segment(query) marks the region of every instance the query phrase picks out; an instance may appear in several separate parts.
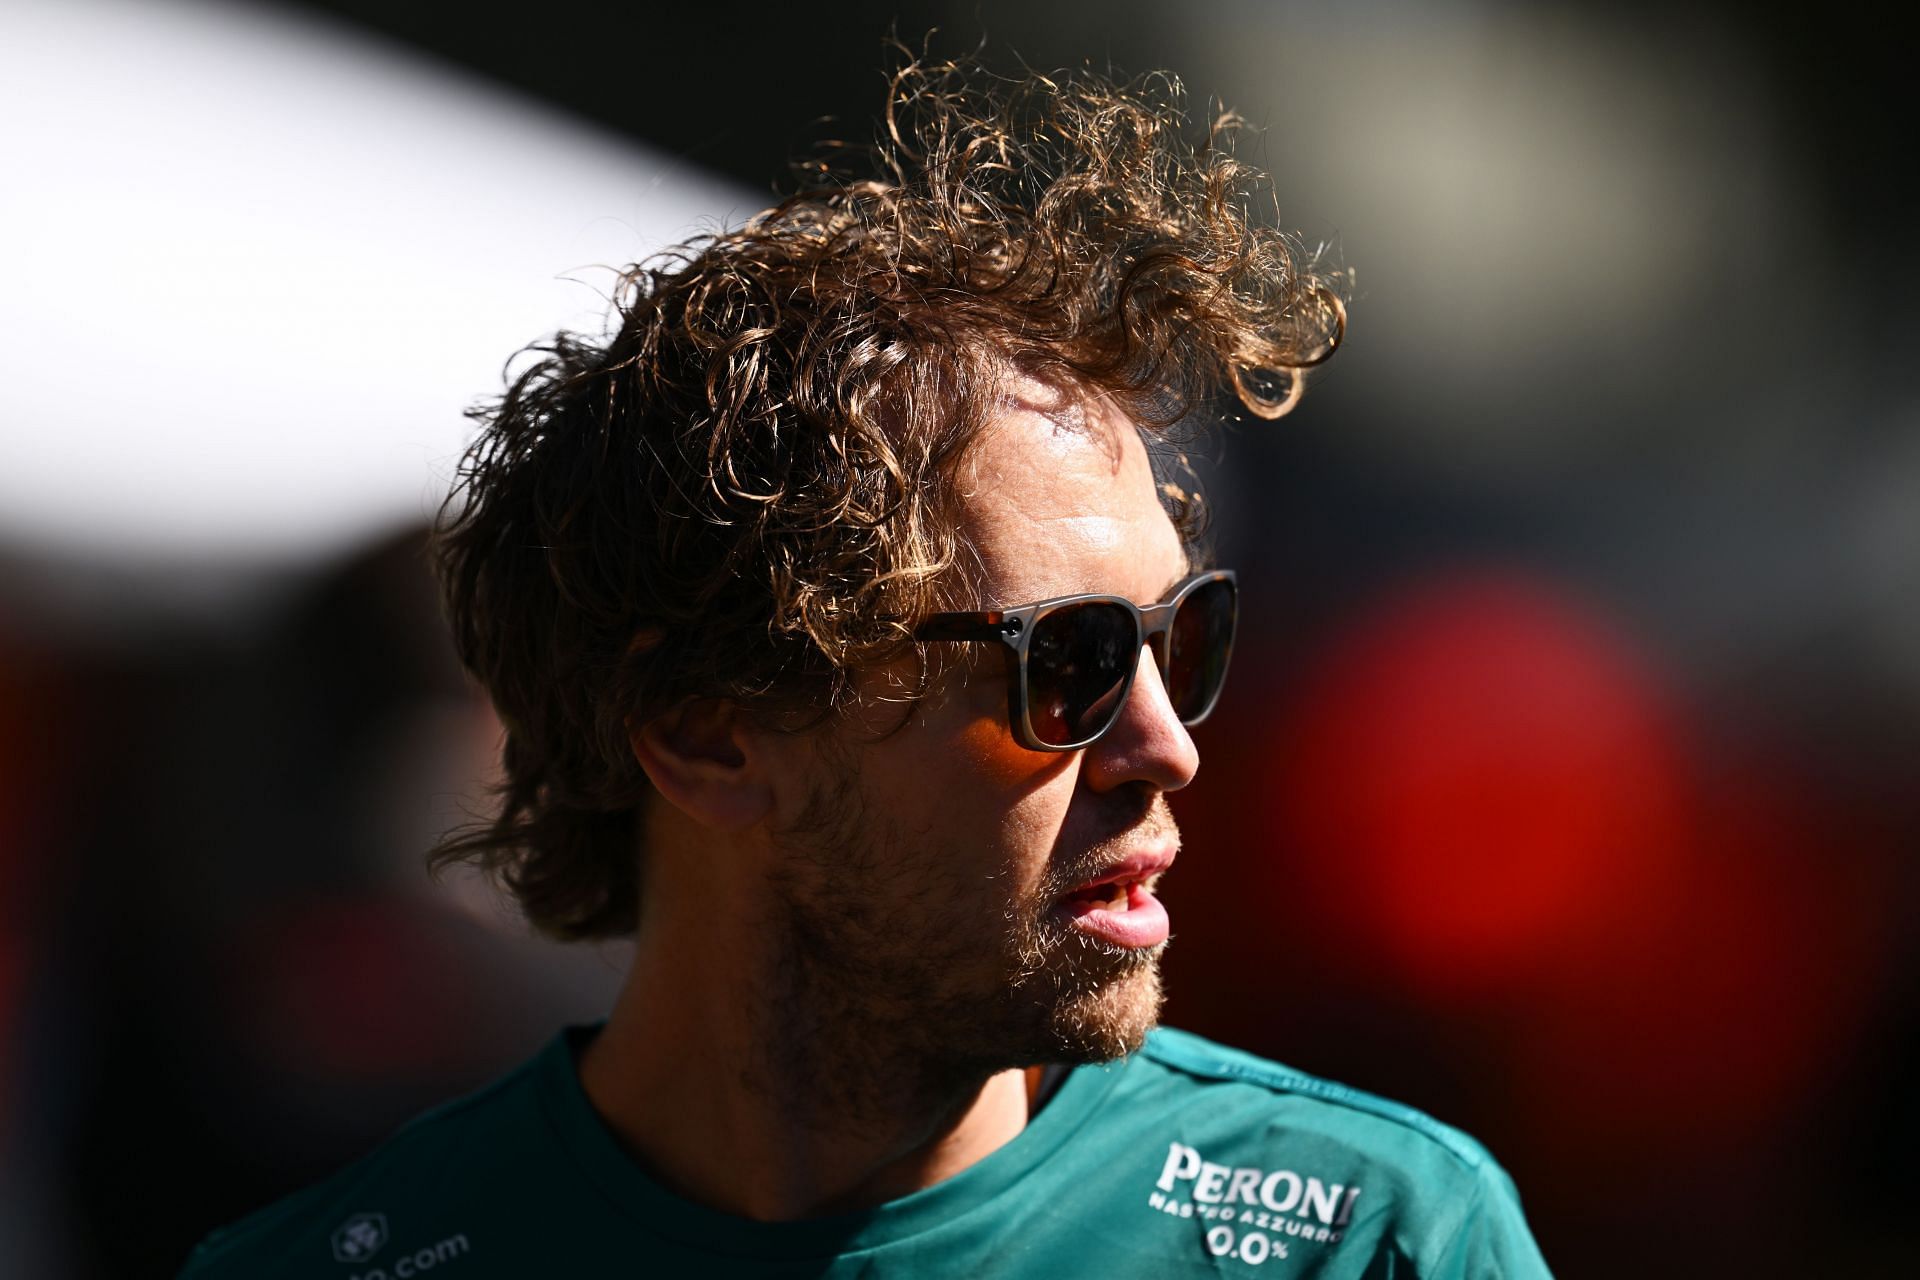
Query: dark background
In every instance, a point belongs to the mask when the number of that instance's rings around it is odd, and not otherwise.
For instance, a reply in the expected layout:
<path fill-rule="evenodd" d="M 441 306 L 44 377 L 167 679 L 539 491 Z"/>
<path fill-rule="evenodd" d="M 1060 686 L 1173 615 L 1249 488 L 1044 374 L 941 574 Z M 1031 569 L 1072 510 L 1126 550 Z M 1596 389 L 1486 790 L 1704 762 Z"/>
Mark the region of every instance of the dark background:
<path fill-rule="evenodd" d="M 438 2 L 324 3 L 295 12 L 343 23 L 771 193 L 786 163 L 824 135 L 864 135 L 881 97 L 887 30 L 1008 65 L 1165 68 L 1249 118 L 1242 153 L 1274 170 L 1282 220 L 1357 270 L 1350 341 L 1290 419 L 1215 433 L 1204 448 L 1222 561 L 1241 568 L 1249 614 L 1226 703 L 1199 735 L 1204 772 L 1177 803 L 1188 846 L 1169 889 L 1179 932 L 1169 959 L 1169 1021 L 1417 1105 L 1482 1137 L 1514 1174 L 1547 1257 L 1561 1276 L 1907 1275 L 1915 1252 L 1920 992 L 1914 851 L 1920 824 L 1920 467 L 1909 50 L 1874 13 L 1744 5 L 1120 3 L 672 7 L 552 2 L 500 16 Z M 428 885 L 417 856 L 485 774 L 496 730 L 446 654 L 411 530 L 292 577 L 243 613 L 141 628 L 47 621 L 43 567 L 0 582 L 0 1067 L 7 1171 L 0 1239 L 40 1275 L 167 1275 L 203 1232 L 339 1165 L 423 1106 L 480 1083 L 607 1000 L 620 948 L 562 950 L 526 940 L 474 884 Z"/>

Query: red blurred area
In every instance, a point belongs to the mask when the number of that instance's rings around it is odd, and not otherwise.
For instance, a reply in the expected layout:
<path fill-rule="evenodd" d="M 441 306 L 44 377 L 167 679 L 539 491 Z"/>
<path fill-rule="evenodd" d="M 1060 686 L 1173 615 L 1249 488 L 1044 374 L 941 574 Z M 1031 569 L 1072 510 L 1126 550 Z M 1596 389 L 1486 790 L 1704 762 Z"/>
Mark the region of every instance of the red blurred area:
<path fill-rule="evenodd" d="M 1488 576 L 1437 580 L 1388 599 L 1349 626 L 1292 710 L 1284 730 L 1272 821 L 1304 852 L 1305 886 L 1333 931 L 1430 999 L 1469 1000 L 1510 993 L 1543 957 L 1615 918 L 1638 895 L 1658 891 L 1684 838 L 1681 748 L 1663 695 L 1626 645 L 1582 611 L 1546 590 L 1518 579 Z"/>
<path fill-rule="evenodd" d="M 1257 704 L 1232 716 L 1209 746 L 1210 789 L 1180 811 L 1190 847 L 1267 851 L 1240 859 L 1232 885 L 1191 877 L 1209 926 L 1245 939 L 1240 958 L 1211 952 L 1200 965 L 1263 964 L 1290 999 L 1303 1034 L 1347 993 L 1351 1005 L 1431 1011 L 1436 1025 L 1478 1025 L 1454 1072 L 1469 1076 L 1494 1063 L 1501 1077 L 1479 1085 L 1503 1099 L 1507 1128 L 1547 1158 L 1628 1176 L 1656 1149 L 1667 1162 L 1763 1145 L 1857 1035 L 1888 942 L 1888 849 L 1839 813 L 1804 767 L 1699 722 L 1627 630 L 1590 602 L 1521 572 L 1479 570 L 1442 574 L 1383 594 L 1332 631 L 1288 686 L 1237 692 Z M 1264 1046 L 1282 1058 L 1298 1055 L 1285 1028 L 1267 1028 Z M 1187 1007 L 1233 1018 L 1198 991 Z M 1270 938 L 1285 933 L 1278 968 Z"/>
<path fill-rule="evenodd" d="M 1530 1123 L 1564 1146 L 1629 1167 L 1650 1148 L 1676 1161 L 1768 1145 L 1797 1107 L 1815 1095 L 1853 1051 L 1891 940 L 1888 852 L 1873 835 L 1827 805 L 1808 781 L 1773 763 L 1750 763 L 1694 785 L 1687 842 L 1675 849 L 1660 881 L 1642 886 L 1617 914 L 1594 921 L 1599 928 L 1544 956 L 1526 1030 L 1516 1046 L 1519 1101 Z"/>
<path fill-rule="evenodd" d="M 233 941 L 238 962 L 231 971 L 230 1008 L 255 1052 L 268 1059 L 272 1071 L 323 1080 L 376 1081 L 455 1070 L 477 1052 L 465 998 L 469 977 L 449 937 L 407 903 L 362 894 L 289 902 L 265 911 Z"/>
<path fill-rule="evenodd" d="M 32 652 L 10 645 L 0 636 L 0 1103 L 14 1095 L 13 1051 L 28 984 L 30 959 L 34 949 L 33 926 L 44 918 L 43 896 L 53 867 L 47 852 L 58 847 L 56 827 L 66 812 L 72 742 L 68 732 L 79 711 L 67 682 Z M 0 1152 L 7 1146 L 7 1133 L 0 1128 Z M 5 1123 L 7 1108 L 0 1104 L 0 1126 Z"/>

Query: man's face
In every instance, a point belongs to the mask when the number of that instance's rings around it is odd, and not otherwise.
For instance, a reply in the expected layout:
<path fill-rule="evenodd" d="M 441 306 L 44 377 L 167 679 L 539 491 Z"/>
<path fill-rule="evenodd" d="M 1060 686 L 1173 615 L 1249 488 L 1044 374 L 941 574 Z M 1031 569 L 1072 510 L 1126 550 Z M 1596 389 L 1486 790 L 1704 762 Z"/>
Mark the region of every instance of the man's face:
<path fill-rule="evenodd" d="M 1071 753 L 1030 752 L 1010 736 L 1004 659 L 987 645 L 966 654 L 898 732 L 882 737 L 856 723 L 823 730 L 816 742 L 813 799 L 782 834 L 778 881 L 795 985 L 824 1020 L 908 1036 L 923 1059 L 977 1072 L 1043 1061 L 1101 1060 L 1137 1048 L 1160 1008 L 1159 944 L 1124 947 L 1074 923 L 1061 898 L 1131 855 L 1172 853 L 1178 837 L 1163 794 L 1187 784 L 1198 767 L 1196 749 L 1168 703 L 1158 671 L 1145 651 L 1128 702 L 1110 731 L 1090 747 Z M 1011 402 L 975 446 L 963 475 L 964 530 L 982 565 L 985 596 L 974 608 L 1006 607 L 1077 593 L 1119 594 L 1144 605 L 1159 600 L 1189 569 L 1183 544 L 1159 501 L 1145 449 L 1133 424 L 1112 404 L 1025 380 L 1014 383 Z M 864 680 L 862 695 L 879 706 L 899 674 L 880 672 Z"/>

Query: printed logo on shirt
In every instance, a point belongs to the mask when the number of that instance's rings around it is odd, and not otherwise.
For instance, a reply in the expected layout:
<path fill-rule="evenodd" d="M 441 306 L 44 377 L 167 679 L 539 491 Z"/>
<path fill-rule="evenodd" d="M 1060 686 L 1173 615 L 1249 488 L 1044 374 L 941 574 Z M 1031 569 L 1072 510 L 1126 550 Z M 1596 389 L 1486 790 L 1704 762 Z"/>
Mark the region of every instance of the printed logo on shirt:
<path fill-rule="evenodd" d="M 465 1233 L 457 1233 L 437 1242 L 403 1253 L 386 1264 L 350 1274 L 345 1280 L 411 1280 L 439 1266 L 459 1260 L 469 1253 L 470 1245 Z M 370 1259 L 388 1244 L 388 1224 L 382 1213 L 359 1213 L 348 1219 L 331 1235 L 334 1258 L 342 1263 L 360 1263 Z"/>
<path fill-rule="evenodd" d="M 1289 1256 L 1289 1244 L 1296 1240 L 1328 1245 L 1340 1242 L 1362 1189 L 1287 1170 L 1224 1165 L 1208 1161 L 1198 1149 L 1173 1141 L 1147 1200 L 1150 1209 L 1172 1216 L 1216 1221 L 1203 1238 L 1208 1252 L 1215 1256 L 1235 1256 L 1252 1265 Z"/>
<path fill-rule="evenodd" d="M 332 1251 L 336 1260 L 345 1263 L 363 1262 L 373 1257 L 385 1245 L 387 1238 L 387 1224 L 384 1215 L 379 1213 L 357 1213 L 340 1225 L 332 1235 Z"/>

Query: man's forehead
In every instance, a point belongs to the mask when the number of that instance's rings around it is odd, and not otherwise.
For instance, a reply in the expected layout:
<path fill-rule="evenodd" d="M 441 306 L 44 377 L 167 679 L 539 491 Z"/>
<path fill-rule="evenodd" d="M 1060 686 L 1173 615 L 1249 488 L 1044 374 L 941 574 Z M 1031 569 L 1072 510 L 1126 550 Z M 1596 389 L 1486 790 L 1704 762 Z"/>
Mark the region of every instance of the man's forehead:
<path fill-rule="evenodd" d="M 1010 604 L 1080 592 L 1114 592 L 1144 601 L 1154 599 L 1187 570 L 1186 550 L 1159 500 L 1148 453 L 1132 420 L 1111 400 L 1026 379 L 1015 379 L 1000 413 L 973 448 L 963 479 L 966 533 L 978 554 L 994 604 Z"/>

